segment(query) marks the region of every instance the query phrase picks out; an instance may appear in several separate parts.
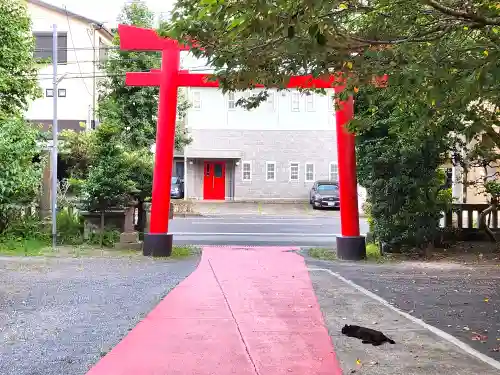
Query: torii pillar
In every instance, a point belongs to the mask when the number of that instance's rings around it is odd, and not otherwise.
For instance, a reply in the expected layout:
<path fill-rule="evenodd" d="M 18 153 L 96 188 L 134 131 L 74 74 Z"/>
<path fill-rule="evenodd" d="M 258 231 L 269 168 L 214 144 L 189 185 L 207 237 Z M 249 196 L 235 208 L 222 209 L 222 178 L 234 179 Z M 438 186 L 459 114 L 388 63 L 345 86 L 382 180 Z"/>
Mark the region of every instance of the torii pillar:
<path fill-rule="evenodd" d="M 126 25 L 119 25 L 120 50 L 149 51 L 161 51 L 162 55 L 161 69 L 148 72 L 131 72 L 126 74 L 126 86 L 160 86 L 156 143 L 155 162 L 153 178 L 152 201 L 149 233 L 144 234 L 143 255 L 170 256 L 172 251 L 173 235 L 168 233 L 170 201 L 170 193 L 174 148 L 177 102 L 177 92 L 179 87 L 219 87 L 219 82 L 210 80 L 209 74 L 195 74 L 180 70 L 180 52 L 189 50 L 189 47 L 181 45 L 175 40 L 159 37 L 155 31 Z M 365 239 L 360 235 L 358 205 L 355 146 L 355 137 L 345 129 L 345 125 L 353 118 L 353 102 L 352 97 L 348 101 L 339 103 L 339 109 L 336 113 L 337 143 L 341 217 L 341 236 L 337 237 L 337 254 L 340 259 L 351 260 L 360 260 L 366 257 Z M 339 79 L 333 76 L 326 79 L 316 79 L 311 76 L 295 76 L 290 78 L 287 88 L 335 88 L 336 92 L 344 89 L 339 84 Z"/>

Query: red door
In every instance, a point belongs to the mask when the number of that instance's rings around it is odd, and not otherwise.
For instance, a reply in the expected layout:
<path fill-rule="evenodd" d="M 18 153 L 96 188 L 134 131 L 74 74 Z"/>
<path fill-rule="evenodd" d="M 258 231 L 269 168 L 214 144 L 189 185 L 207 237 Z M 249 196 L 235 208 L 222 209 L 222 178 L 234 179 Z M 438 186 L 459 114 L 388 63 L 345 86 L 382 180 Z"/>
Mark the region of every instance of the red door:
<path fill-rule="evenodd" d="M 204 162 L 204 175 L 203 196 L 204 200 L 225 200 L 225 162 Z"/>

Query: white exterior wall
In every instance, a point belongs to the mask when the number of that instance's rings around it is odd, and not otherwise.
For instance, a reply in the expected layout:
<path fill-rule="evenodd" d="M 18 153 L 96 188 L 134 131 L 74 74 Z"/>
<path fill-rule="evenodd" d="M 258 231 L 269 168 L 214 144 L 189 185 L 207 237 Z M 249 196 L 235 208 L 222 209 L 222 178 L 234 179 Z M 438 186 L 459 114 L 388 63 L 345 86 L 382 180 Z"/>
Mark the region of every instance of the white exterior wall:
<path fill-rule="evenodd" d="M 67 32 L 67 64 L 58 64 L 58 76 L 67 75 L 59 84 L 59 89 L 66 89 L 66 97 L 58 97 L 58 119 L 63 120 L 74 120 L 87 121 L 92 119 L 93 96 L 97 94 L 97 84 L 94 92 L 93 73 L 93 62 L 99 59 L 99 38 L 108 45 L 112 45 L 107 35 L 98 30 L 94 31 L 91 25 L 40 6 L 28 3 L 28 10 L 32 19 L 32 32 L 51 32 L 53 24 L 57 24 L 58 32 Z M 39 82 L 44 96 L 31 103 L 26 114 L 27 119 L 53 119 L 52 97 L 45 97 L 46 89 L 52 89 L 52 65 L 47 65 L 39 70 Z M 96 77 L 103 76 L 96 65 Z M 77 78 L 84 76 L 88 78 Z"/>
<path fill-rule="evenodd" d="M 228 95 L 223 95 L 220 90 L 212 88 L 192 88 L 187 91 L 192 105 L 198 96 L 201 98 L 201 108 L 192 107 L 188 110 L 187 125 L 190 129 L 219 129 L 244 130 L 335 130 L 335 122 L 334 109 L 329 100 L 333 94 L 333 90 L 329 90 L 329 95 L 312 94 L 309 99 L 306 94 L 300 94 L 295 90 L 278 92 L 274 90 L 270 91 L 271 99 L 267 102 L 261 103 L 258 108 L 248 111 L 239 107 L 232 109 L 228 108 Z M 293 96 L 298 94 L 299 111 L 292 111 L 291 106 Z M 235 93 L 235 99 L 242 97 L 246 93 Z M 312 100 L 312 108 L 307 106 L 307 100 Z M 257 94 L 259 88 L 252 92 Z"/>

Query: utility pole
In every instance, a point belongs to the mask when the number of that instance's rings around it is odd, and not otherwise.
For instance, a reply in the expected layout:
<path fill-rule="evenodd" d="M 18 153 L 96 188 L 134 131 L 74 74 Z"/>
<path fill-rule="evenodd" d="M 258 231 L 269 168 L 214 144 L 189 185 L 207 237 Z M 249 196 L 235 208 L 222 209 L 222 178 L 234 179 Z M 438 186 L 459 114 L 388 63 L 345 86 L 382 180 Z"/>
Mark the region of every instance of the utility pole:
<path fill-rule="evenodd" d="M 58 183 L 57 173 L 58 151 L 58 102 L 57 104 L 58 96 L 58 79 L 57 75 L 58 73 L 57 69 L 58 65 L 58 40 L 57 25 L 53 24 L 53 41 L 52 45 L 53 51 L 52 55 L 53 75 L 53 113 L 52 136 L 52 151 L 51 155 L 52 159 L 51 165 L 52 175 L 51 214 L 52 212 L 52 246 L 54 251 L 56 250 L 57 242 L 57 205 Z"/>
<path fill-rule="evenodd" d="M 96 65 L 98 60 L 98 56 L 96 56 L 96 25 L 92 23 L 92 34 L 93 56 L 93 80 L 92 103 L 92 118 L 91 127 L 93 131 L 96 127 L 96 114 L 95 116 L 96 108 Z"/>

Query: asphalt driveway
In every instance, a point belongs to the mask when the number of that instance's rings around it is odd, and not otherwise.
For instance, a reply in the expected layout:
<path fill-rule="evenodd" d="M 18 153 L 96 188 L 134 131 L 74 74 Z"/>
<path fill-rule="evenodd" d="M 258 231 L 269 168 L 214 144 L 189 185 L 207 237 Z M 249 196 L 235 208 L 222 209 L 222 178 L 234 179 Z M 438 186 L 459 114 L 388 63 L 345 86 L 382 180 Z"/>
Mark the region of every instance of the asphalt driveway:
<path fill-rule="evenodd" d="M 63 374 L 82 375 L 108 351 L 120 341 L 166 294 L 195 269 L 198 259 L 193 259 L 178 261 L 153 260 L 140 257 L 123 258 L 0 258 L 0 375 L 59 375 Z"/>
<path fill-rule="evenodd" d="M 399 264 L 382 265 L 366 264 L 353 264 L 338 262 L 331 262 L 308 259 L 309 267 L 327 268 L 378 295 L 400 309 L 454 336 L 468 345 L 500 362 L 500 266 L 467 266 L 458 264 L 407 262 Z"/>

